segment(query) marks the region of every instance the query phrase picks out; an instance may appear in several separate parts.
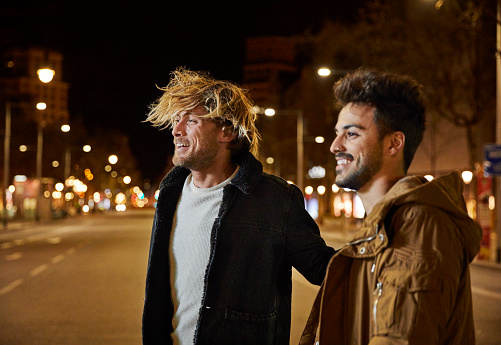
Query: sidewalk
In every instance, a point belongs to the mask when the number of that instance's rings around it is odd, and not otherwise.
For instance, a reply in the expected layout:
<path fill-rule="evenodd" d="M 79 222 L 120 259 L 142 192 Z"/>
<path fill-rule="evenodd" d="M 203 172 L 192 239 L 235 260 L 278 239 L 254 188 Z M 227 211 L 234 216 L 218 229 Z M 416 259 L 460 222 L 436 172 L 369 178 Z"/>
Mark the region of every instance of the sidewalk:
<path fill-rule="evenodd" d="M 361 223 L 359 224 L 354 223 L 352 220 L 341 217 L 342 218 L 327 217 L 322 220 L 322 223 L 317 222 L 319 228 L 322 235 L 339 242 L 348 243 L 353 237 L 356 233 Z M 501 263 L 486 260 L 482 260 L 475 258 L 471 264 L 471 265 L 494 269 L 501 270 Z"/>

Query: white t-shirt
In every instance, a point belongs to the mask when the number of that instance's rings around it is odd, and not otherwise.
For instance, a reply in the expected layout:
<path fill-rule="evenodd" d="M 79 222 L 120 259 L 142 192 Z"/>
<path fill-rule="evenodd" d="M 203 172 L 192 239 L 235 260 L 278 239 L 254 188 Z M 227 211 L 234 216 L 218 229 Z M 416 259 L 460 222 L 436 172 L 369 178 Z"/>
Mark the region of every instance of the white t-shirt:
<path fill-rule="evenodd" d="M 204 278 L 210 255 L 210 243 L 211 231 L 222 202 L 223 189 L 235 175 L 237 170 L 228 179 L 216 186 L 208 188 L 198 188 L 193 183 L 191 174 L 187 177 L 179 200 L 174 219 L 170 246 L 171 290 L 174 307 L 173 326 L 173 333 L 174 345 L 193 344 L 194 336 L 201 306 L 204 286 Z"/>

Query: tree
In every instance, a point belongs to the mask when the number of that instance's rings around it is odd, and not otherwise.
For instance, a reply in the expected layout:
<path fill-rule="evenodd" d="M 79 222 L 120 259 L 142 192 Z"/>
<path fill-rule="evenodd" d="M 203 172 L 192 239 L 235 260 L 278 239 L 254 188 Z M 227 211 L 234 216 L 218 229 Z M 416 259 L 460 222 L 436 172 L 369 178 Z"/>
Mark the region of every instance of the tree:
<path fill-rule="evenodd" d="M 495 8 L 495 2 L 491 0 L 445 1 L 440 8 L 415 0 L 404 1 L 388 0 L 383 2 L 376 1 L 362 11 L 360 22 L 349 25 L 331 23 L 327 25 L 316 35 L 303 36 L 303 43 L 312 49 L 312 64 L 316 65 L 325 64 L 344 69 L 354 69 L 360 66 L 368 66 L 411 75 L 416 78 L 424 85 L 429 104 L 428 109 L 431 122 L 436 117 L 441 117 L 466 130 L 467 141 L 469 149 L 469 161 L 472 168 L 476 162 L 481 160 L 480 140 L 487 138 L 493 141 L 494 131 L 482 134 L 482 139 L 478 136 L 479 124 L 493 122 L 495 99 L 494 22 L 488 14 L 490 8 Z"/>

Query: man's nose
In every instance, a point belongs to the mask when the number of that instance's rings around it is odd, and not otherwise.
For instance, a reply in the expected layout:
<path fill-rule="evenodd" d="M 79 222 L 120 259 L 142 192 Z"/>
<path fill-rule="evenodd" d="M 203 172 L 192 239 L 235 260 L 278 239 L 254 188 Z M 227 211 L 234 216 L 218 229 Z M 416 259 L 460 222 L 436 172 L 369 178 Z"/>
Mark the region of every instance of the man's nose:
<path fill-rule="evenodd" d="M 342 151 L 342 144 L 338 137 L 336 137 L 333 141 L 330 147 L 330 152 L 334 154 L 338 152 Z"/>
<path fill-rule="evenodd" d="M 172 130 L 172 135 L 175 137 L 181 136 L 185 134 L 185 130 L 184 126 L 180 120 L 176 125 L 175 124 Z"/>

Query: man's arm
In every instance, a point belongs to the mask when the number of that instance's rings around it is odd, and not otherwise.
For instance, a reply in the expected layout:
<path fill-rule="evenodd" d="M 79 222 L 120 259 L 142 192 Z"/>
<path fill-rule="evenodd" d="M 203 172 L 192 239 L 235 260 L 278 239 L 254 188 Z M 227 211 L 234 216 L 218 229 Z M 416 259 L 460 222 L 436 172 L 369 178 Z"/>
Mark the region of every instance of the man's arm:
<path fill-rule="evenodd" d="M 299 190 L 295 190 L 295 193 L 290 203 L 290 208 L 288 213 L 287 230 L 287 249 L 293 266 L 312 284 L 320 285 L 324 279 L 328 263 L 336 251 L 332 248 L 327 246 L 321 236 L 317 225 L 305 209 L 303 196 Z"/>

